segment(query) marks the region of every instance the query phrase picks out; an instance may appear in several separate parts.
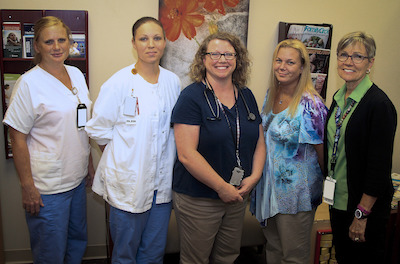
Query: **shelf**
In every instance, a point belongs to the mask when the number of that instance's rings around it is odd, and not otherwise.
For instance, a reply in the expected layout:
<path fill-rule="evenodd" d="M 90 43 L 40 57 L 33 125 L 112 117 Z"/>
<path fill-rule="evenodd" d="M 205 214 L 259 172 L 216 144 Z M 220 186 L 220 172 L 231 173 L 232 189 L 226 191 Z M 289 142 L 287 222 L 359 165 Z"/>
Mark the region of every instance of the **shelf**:
<path fill-rule="evenodd" d="M 6 62 L 18 62 L 33 61 L 33 58 L 3 58 L 3 61 Z M 65 60 L 67 61 L 86 61 L 86 58 L 80 58 L 70 57 Z"/>
<path fill-rule="evenodd" d="M 19 22 L 21 27 L 20 32 L 16 31 L 21 35 L 20 40 L 21 42 L 22 37 L 33 34 L 25 34 L 25 32 L 32 31 L 32 25 L 38 20 L 44 16 L 55 16 L 63 20 L 66 25 L 70 28 L 73 36 L 75 35 L 80 37 L 75 40 L 80 43 L 83 51 L 81 57 L 71 57 L 66 60 L 65 64 L 74 66 L 80 69 L 84 74 L 87 84 L 89 83 L 88 52 L 88 12 L 83 10 L 20 10 L 2 9 L 0 12 L 0 22 L 2 29 L 5 22 L 9 22 L 7 24 L 11 24 L 10 22 Z M 0 53 L 1 91 L 2 93 L 3 113 L 5 113 L 7 108 L 5 98 L 5 88 L 4 74 L 22 74 L 35 66 L 32 58 L 6 58 L 2 47 Z M 4 133 L 6 158 L 12 158 L 11 147 L 8 138 L 8 130 L 6 126 L 4 126 Z M 0 46 L 3 47 L 3 35 L 0 39 Z M 14 53 L 7 50 L 9 52 L 9 56 Z M 10 83 L 12 84 L 16 82 L 15 81 Z M 13 29 L 8 30 L 12 31 Z"/>

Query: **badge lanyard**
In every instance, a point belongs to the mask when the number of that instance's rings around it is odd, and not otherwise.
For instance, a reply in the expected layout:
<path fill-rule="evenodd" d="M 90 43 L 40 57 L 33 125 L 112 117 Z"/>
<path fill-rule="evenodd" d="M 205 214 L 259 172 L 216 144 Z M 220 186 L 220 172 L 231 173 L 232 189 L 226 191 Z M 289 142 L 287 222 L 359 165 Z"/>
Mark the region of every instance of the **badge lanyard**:
<path fill-rule="evenodd" d="M 87 121 L 87 108 L 85 104 L 81 103 L 80 99 L 78 95 L 78 89 L 75 87 L 74 87 L 71 89 L 67 88 L 72 92 L 72 94 L 76 96 L 78 100 L 77 113 L 77 128 L 80 130 L 84 129 L 85 126 Z"/>
<path fill-rule="evenodd" d="M 234 133 L 231 126 L 230 122 L 222 105 L 219 99 L 217 98 L 216 98 L 220 108 L 224 115 L 227 122 L 229 128 L 231 132 L 234 143 L 235 143 L 236 153 L 237 164 L 239 168 L 242 168 L 241 165 L 239 154 L 239 149 L 240 131 L 239 113 L 238 111 L 237 102 L 235 102 L 236 118 L 236 143 Z M 234 91 L 235 97 L 236 99 L 236 94 Z"/>
<path fill-rule="evenodd" d="M 330 163 L 331 167 L 328 176 L 324 182 L 323 197 L 324 202 L 325 202 L 332 206 L 334 203 L 334 197 L 336 180 L 334 179 L 333 178 L 334 171 L 337 159 L 336 155 L 337 155 L 338 144 L 340 136 L 340 130 L 345 119 L 352 109 L 356 102 L 356 101 L 353 100 L 341 118 L 340 119 L 341 112 L 340 108 L 338 105 L 337 110 L 335 116 L 336 131 L 335 134 L 333 147 L 332 156 Z"/>
<path fill-rule="evenodd" d="M 356 101 L 353 100 L 348 108 L 341 118 L 340 117 L 341 111 L 339 106 L 338 105 L 337 110 L 335 116 L 336 131 L 335 133 L 333 149 L 332 153 L 332 157 L 330 162 L 331 166 L 330 177 L 331 175 L 332 178 L 335 167 L 337 159 L 336 155 L 337 155 L 338 144 L 340 136 L 340 130 L 345 119 L 352 109 L 356 102 Z"/>
<path fill-rule="evenodd" d="M 240 131 L 240 127 L 239 114 L 237 104 L 235 88 L 234 90 L 235 100 L 236 120 L 236 141 L 235 138 L 234 133 L 232 129 L 232 127 L 224 109 L 221 102 L 220 101 L 215 94 L 215 93 L 212 87 L 209 83 L 207 79 L 206 80 L 206 85 L 208 86 L 212 93 L 219 107 L 223 113 L 227 122 L 229 128 L 231 132 L 232 136 L 235 146 L 235 150 L 238 168 L 242 168 L 240 159 L 239 155 L 239 151 Z"/>

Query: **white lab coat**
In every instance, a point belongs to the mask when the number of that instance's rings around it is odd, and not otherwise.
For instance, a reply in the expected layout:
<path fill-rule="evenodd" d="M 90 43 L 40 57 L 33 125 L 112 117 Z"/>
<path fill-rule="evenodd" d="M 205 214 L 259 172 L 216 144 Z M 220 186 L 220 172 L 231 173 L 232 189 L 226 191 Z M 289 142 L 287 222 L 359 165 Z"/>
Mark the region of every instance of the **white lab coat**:
<path fill-rule="evenodd" d="M 96 172 L 92 190 L 101 196 L 112 206 L 122 210 L 134 213 L 141 213 L 150 210 L 155 189 L 157 191 L 157 204 L 170 202 L 172 198 L 171 194 L 173 166 L 176 158 L 176 149 L 173 130 L 170 125 L 171 113 L 180 92 L 180 82 L 178 77 L 173 73 L 161 67 L 158 84 L 151 84 L 144 80 L 139 74 L 134 75 L 130 72 L 135 65 L 131 65 L 117 72 L 109 79 L 103 85 L 94 107 L 93 118 L 87 123 L 86 130 L 90 136 L 100 145 L 107 145 L 103 153 Z M 127 97 L 136 98 L 138 102 L 136 109 L 136 116 L 124 114 L 124 103 Z"/>

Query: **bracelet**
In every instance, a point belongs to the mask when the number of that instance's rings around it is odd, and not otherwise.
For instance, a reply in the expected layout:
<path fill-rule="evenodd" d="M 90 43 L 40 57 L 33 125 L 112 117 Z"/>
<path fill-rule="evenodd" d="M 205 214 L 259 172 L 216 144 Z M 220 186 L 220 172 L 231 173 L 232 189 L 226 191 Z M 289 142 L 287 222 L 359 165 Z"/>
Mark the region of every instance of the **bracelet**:
<path fill-rule="evenodd" d="M 370 211 L 369 211 L 364 208 L 359 204 L 358 203 L 357 208 L 361 211 L 362 211 L 365 216 L 367 216 L 372 212 Z"/>

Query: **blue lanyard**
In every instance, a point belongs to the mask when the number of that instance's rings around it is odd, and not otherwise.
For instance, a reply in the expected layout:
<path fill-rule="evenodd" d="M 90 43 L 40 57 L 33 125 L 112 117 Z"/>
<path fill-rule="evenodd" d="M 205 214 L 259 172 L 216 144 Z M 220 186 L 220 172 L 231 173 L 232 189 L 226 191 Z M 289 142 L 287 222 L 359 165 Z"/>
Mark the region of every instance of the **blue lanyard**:
<path fill-rule="evenodd" d="M 340 119 L 341 112 L 340 108 L 338 105 L 337 110 L 335 116 L 336 131 L 335 133 L 333 149 L 332 153 L 332 157 L 330 163 L 331 163 L 331 167 L 330 176 L 332 176 L 334 171 L 337 159 L 336 155 L 337 155 L 338 144 L 340 136 L 340 130 L 345 119 L 352 109 L 356 102 L 357 101 L 352 100 L 351 104 L 349 106 L 346 111 Z"/>

